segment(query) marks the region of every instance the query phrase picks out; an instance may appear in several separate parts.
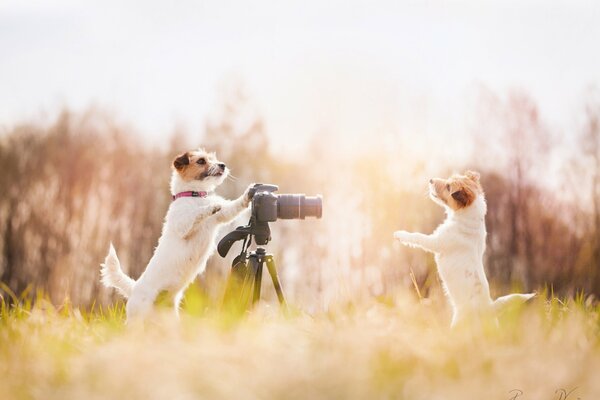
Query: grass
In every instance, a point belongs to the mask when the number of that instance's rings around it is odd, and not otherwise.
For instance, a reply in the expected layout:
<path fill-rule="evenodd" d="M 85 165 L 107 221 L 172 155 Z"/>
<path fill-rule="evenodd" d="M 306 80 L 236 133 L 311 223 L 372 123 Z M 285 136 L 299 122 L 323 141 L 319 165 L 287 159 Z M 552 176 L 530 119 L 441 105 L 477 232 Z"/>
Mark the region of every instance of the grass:
<path fill-rule="evenodd" d="M 144 326 L 124 326 L 123 303 L 107 308 L 94 307 L 85 312 L 66 304 L 56 308 L 39 296 L 34 303 L 31 295 L 12 298 L 12 307 L 3 298 L 0 310 L 0 399 L 218 399 L 222 398 L 245 399 L 506 399 L 565 399 L 560 390 L 573 391 L 567 399 L 600 399 L 600 307 L 586 303 L 583 295 L 575 299 L 541 298 L 524 308 L 509 310 L 501 319 L 501 330 L 489 325 L 480 330 L 459 329 L 451 331 L 447 328 L 449 316 L 442 299 L 420 302 L 408 296 L 336 305 L 327 311 L 311 315 L 298 311 L 283 316 L 275 307 L 262 304 L 242 319 L 225 313 L 193 292 L 187 299 L 187 311 L 178 325 L 162 313 Z"/>

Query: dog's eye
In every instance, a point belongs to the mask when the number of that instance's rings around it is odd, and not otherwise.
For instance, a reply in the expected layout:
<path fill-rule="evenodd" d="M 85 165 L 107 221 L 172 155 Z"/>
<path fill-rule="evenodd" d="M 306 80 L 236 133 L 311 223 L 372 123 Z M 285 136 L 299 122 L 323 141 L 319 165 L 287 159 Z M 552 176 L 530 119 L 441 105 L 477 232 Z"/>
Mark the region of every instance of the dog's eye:
<path fill-rule="evenodd" d="M 447 183 L 446 188 L 449 192 L 450 190 L 450 185 L 448 184 Z"/>
<path fill-rule="evenodd" d="M 197 160 L 197 164 L 202 165 L 206 164 L 206 160 L 205 158 L 201 158 Z"/>

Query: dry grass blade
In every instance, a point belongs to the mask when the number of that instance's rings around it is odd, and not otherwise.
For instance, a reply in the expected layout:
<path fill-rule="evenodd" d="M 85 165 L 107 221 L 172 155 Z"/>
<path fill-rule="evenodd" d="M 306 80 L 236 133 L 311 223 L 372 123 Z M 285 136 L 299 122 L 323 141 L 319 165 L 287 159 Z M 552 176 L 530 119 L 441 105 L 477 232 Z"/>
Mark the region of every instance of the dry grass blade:
<path fill-rule="evenodd" d="M 410 268 L 410 277 L 416 292 L 418 297 L 421 302 L 423 298 L 422 296 L 417 282 L 412 267 L 408 267 Z"/>

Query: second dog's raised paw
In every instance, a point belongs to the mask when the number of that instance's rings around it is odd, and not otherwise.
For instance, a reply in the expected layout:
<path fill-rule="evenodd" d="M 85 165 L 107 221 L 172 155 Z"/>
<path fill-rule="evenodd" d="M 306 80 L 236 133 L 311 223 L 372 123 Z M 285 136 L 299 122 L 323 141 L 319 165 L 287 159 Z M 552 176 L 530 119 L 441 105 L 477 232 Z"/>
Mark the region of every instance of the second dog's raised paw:
<path fill-rule="evenodd" d="M 403 245 L 414 248 L 418 246 L 413 242 L 413 234 L 409 232 L 405 231 L 396 231 L 393 236 L 396 240 L 400 241 Z"/>
<path fill-rule="evenodd" d="M 401 241 L 406 241 L 409 235 L 409 232 L 401 230 L 400 231 L 396 231 L 393 235 L 394 239 Z"/>

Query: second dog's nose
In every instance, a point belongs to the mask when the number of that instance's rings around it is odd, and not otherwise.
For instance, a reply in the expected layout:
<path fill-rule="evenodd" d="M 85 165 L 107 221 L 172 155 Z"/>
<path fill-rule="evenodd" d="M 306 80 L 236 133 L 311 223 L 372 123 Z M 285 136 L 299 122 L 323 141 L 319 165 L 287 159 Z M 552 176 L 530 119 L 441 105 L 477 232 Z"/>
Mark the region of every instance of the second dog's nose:
<path fill-rule="evenodd" d="M 218 164 L 221 169 L 221 170 L 225 170 L 226 166 L 227 165 L 223 163 L 219 163 L 221 164 Z"/>
<path fill-rule="evenodd" d="M 429 182 L 431 184 L 433 184 L 433 179 L 430 179 Z"/>

